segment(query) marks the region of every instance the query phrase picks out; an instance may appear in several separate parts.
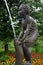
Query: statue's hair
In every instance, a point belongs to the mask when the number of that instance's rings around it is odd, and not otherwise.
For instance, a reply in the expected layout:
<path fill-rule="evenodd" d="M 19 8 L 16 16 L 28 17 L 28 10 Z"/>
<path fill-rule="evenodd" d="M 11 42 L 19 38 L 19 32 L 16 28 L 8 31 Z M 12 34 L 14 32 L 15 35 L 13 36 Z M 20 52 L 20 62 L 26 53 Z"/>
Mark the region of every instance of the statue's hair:
<path fill-rule="evenodd" d="M 21 4 L 20 7 L 21 7 L 25 10 L 26 14 L 30 14 L 30 7 L 26 4 Z"/>

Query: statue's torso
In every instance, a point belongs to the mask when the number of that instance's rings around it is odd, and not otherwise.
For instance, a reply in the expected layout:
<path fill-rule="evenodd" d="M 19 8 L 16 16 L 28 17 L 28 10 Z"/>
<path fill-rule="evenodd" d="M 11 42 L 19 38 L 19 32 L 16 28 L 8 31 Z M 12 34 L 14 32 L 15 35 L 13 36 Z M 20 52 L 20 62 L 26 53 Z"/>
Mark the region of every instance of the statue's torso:
<path fill-rule="evenodd" d="M 32 33 L 33 32 L 37 29 L 36 24 L 32 17 L 27 17 L 27 18 L 22 20 L 22 25 L 24 32 L 26 29 L 28 24 L 29 26 L 29 28 L 27 28 L 31 30 L 28 30 Z M 30 26 L 31 26 L 31 27 L 30 28 Z"/>
<path fill-rule="evenodd" d="M 30 17 L 22 21 L 23 24 L 22 24 L 24 31 L 25 32 L 27 28 L 27 24 L 28 25 L 30 26 L 28 28 L 29 32 L 25 38 L 24 40 L 24 44 L 26 41 L 26 45 L 30 47 L 31 46 L 35 44 L 31 44 L 35 42 L 38 36 L 38 32 L 36 23 L 32 17 Z"/>

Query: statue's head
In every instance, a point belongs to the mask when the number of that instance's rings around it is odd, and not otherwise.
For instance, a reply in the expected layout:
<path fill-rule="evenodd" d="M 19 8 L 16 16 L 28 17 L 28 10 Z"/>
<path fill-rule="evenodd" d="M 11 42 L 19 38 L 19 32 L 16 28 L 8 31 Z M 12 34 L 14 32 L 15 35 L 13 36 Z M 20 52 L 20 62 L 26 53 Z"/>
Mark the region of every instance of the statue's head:
<path fill-rule="evenodd" d="M 18 14 L 21 16 L 28 15 L 30 14 L 30 9 L 28 5 L 26 4 L 21 4 L 19 8 Z"/>

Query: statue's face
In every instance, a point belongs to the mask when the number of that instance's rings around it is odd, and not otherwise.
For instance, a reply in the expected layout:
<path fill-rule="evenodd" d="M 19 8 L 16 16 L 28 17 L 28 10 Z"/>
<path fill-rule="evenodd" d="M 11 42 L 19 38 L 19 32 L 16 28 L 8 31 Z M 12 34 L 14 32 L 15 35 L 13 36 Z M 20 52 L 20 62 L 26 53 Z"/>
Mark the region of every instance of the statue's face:
<path fill-rule="evenodd" d="M 22 5 L 21 7 L 20 5 L 18 13 L 22 18 L 25 14 L 25 11 Z"/>

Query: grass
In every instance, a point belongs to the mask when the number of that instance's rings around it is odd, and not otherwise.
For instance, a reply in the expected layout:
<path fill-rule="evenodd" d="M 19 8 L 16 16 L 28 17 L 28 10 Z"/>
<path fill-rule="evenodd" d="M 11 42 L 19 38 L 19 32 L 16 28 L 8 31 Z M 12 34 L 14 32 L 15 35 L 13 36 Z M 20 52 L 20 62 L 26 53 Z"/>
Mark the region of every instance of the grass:
<path fill-rule="evenodd" d="M 42 53 L 43 55 L 43 36 L 39 36 L 37 41 L 35 45 L 34 46 L 30 48 L 30 52 L 31 51 L 39 53 Z M 12 41 L 8 43 L 9 50 L 11 51 L 15 51 L 14 44 L 12 43 L 14 43 L 13 39 Z M 0 52 L 4 51 L 4 48 L 3 41 L 0 41 Z"/>
<path fill-rule="evenodd" d="M 43 54 L 43 36 L 39 36 L 37 41 L 35 45 L 34 46 L 29 49 L 34 52 Z"/>
<path fill-rule="evenodd" d="M 31 51 L 39 53 L 42 53 L 43 55 L 43 36 L 39 36 L 37 41 L 35 45 L 34 46 L 30 48 L 30 52 Z M 9 51 L 15 51 L 14 44 L 13 46 L 14 41 L 12 39 L 12 41 L 8 43 Z M 0 41 L 0 52 L 4 52 L 4 48 L 3 41 Z"/>

